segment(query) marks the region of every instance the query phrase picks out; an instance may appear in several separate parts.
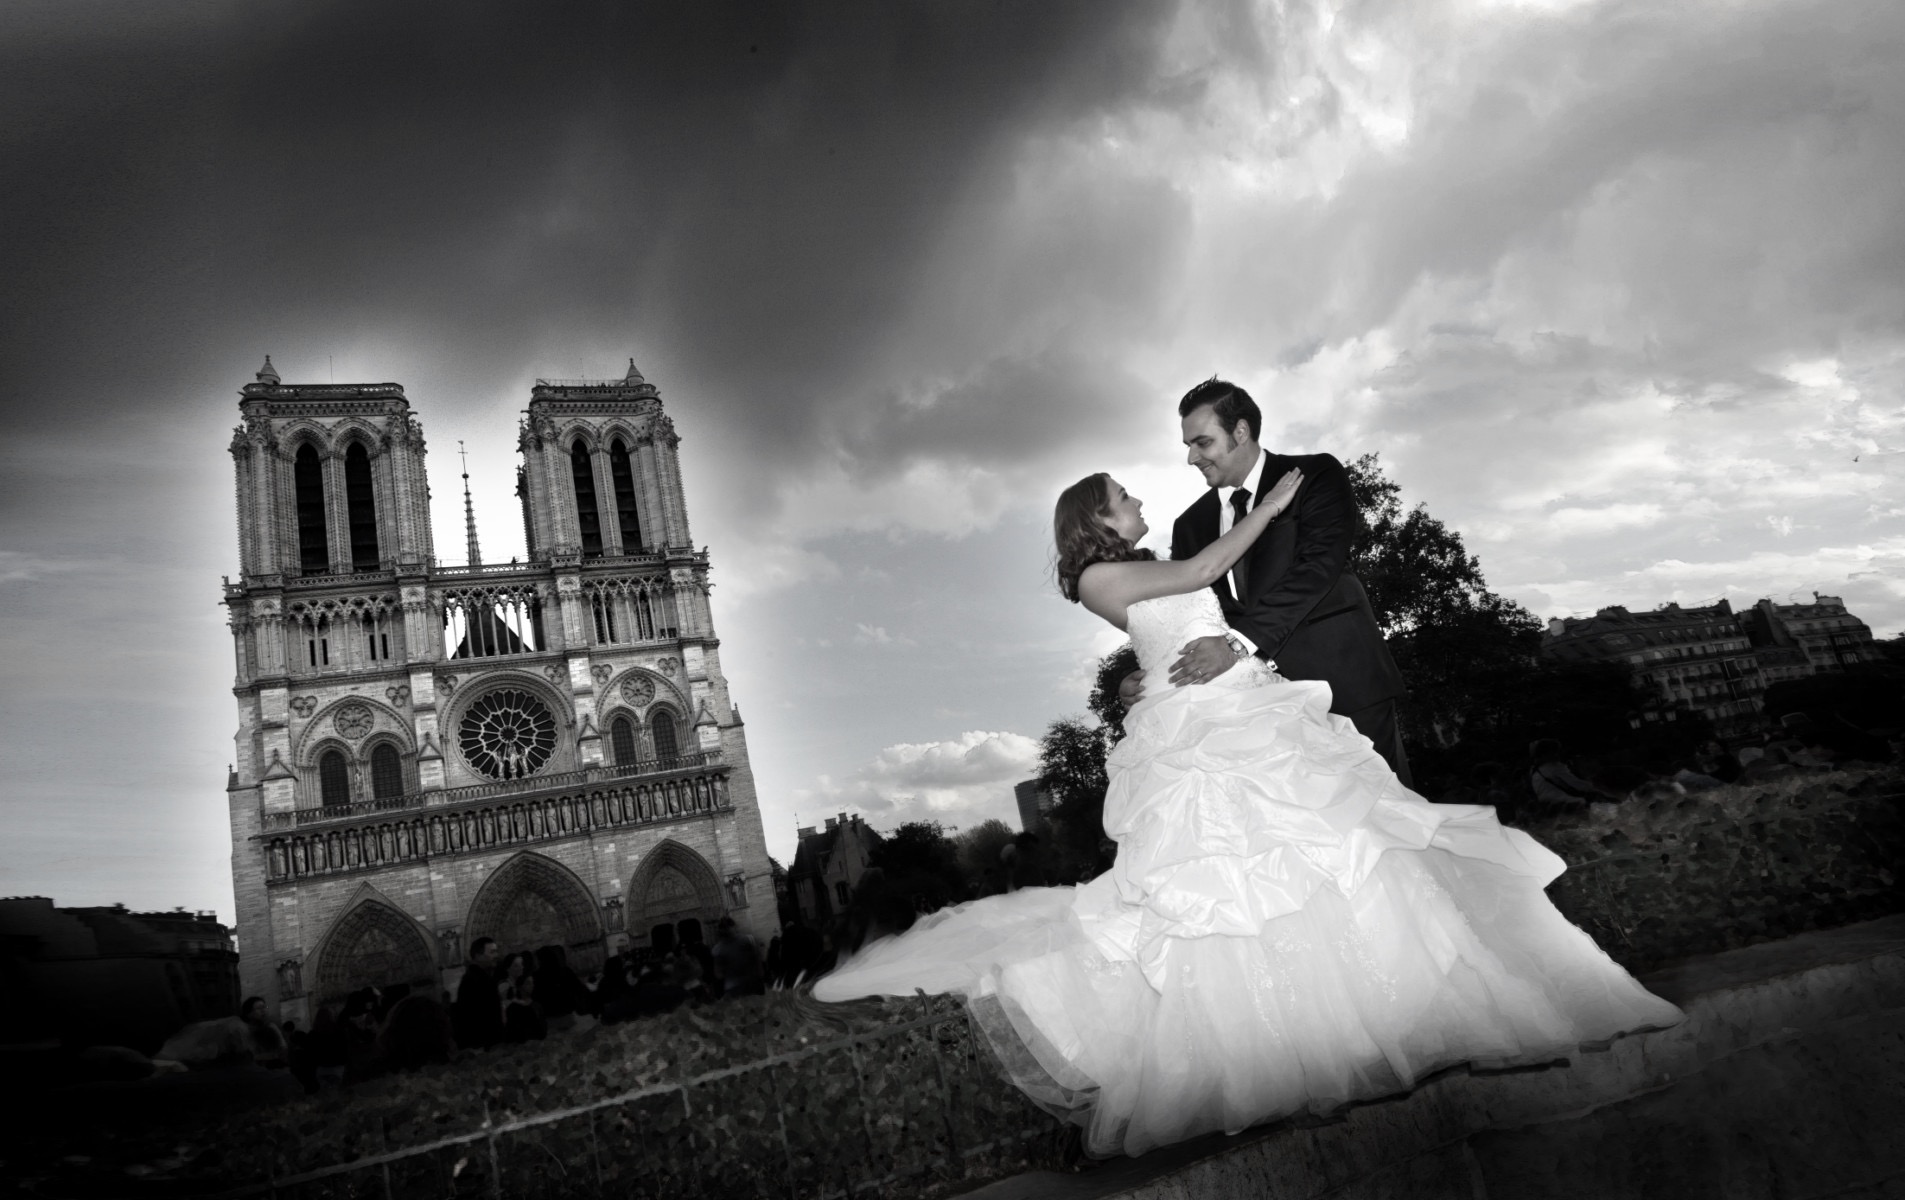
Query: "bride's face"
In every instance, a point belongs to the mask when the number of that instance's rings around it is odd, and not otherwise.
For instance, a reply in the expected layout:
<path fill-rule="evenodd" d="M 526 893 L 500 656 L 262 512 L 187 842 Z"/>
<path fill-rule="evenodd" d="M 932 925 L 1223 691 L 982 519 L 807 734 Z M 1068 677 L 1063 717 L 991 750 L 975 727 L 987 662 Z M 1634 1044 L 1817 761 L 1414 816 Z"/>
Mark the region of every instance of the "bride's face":
<path fill-rule="evenodd" d="M 1123 487 L 1114 480 L 1108 480 L 1110 499 L 1107 514 L 1104 520 L 1107 527 L 1134 545 L 1148 532 L 1148 526 L 1142 516 L 1142 502 L 1125 491 Z"/>

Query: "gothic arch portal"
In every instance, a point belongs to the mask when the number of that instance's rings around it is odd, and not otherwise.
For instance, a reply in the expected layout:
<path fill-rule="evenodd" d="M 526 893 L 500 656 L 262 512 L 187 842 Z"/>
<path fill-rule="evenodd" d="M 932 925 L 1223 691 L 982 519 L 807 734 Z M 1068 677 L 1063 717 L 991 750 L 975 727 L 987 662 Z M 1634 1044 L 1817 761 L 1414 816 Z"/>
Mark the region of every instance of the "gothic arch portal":
<path fill-rule="evenodd" d="M 710 942 L 716 925 L 726 910 L 718 877 L 704 858 L 671 838 L 657 845 L 641 862 L 628 891 L 630 910 L 629 931 L 639 945 L 659 926 L 676 927 L 686 921 L 698 921 Z"/>
<path fill-rule="evenodd" d="M 358 900 L 347 907 L 324 938 L 316 956 L 314 999 L 319 1004 L 340 1001 L 351 992 L 368 985 L 386 989 L 401 984 L 430 993 L 437 981 L 436 955 L 427 937 L 415 921 L 367 887 L 360 890 Z"/>
<path fill-rule="evenodd" d="M 564 946 L 571 966 L 583 974 L 599 967 L 603 959 L 601 923 L 592 893 L 573 872 L 545 855 L 521 851 L 496 870 L 477 893 L 465 924 L 465 946 L 482 937 L 494 938 L 505 954 L 536 950 L 551 944 Z"/>

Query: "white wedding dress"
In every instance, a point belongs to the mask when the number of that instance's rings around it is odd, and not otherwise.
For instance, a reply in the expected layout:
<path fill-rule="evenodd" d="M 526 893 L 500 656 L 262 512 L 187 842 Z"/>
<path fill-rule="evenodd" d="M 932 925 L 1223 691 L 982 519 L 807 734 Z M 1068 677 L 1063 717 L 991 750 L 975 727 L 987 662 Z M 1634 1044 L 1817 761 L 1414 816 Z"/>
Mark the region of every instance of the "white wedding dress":
<path fill-rule="evenodd" d="M 1125 719 L 1127 735 L 1111 752 L 1103 826 L 1120 847 L 1112 870 L 1079 887 L 1032 888 L 963 904 L 923 918 L 907 933 L 872 944 L 815 985 L 814 996 L 832 1002 L 876 994 L 959 993 L 1016 1084 L 1044 1108 L 1083 1125 L 1090 1154 L 1130 1154 L 1219 1129 L 1233 1132 L 1274 1117 L 1402 1091 L 1441 1067 L 1468 1062 L 1493 1066 L 1550 1060 L 1587 1043 L 1680 1021 L 1680 1010 L 1647 992 L 1552 906 L 1543 891 L 1565 864 L 1523 832 L 1500 826 L 1491 807 L 1432 804 L 1405 788 L 1349 720 L 1329 713 L 1328 684 L 1285 680 L 1249 659 L 1206 686 L 1152 687 Z M 1215 595 L 1206 590 L 1131 605 L 1128 627 L 1148 679 L 1160 681 L 1186 641 L 1225 629 Z"/>

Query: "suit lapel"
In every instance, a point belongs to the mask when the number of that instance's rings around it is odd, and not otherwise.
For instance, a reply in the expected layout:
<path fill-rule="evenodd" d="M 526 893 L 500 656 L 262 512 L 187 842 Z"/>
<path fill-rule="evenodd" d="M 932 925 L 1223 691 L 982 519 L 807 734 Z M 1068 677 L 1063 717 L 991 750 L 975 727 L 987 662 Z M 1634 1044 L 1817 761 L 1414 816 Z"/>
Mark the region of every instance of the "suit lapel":
<path fill-rule="evenodd" d="M 1195 550 L 1202 550 L 1219 537 L 1219 506 L 1215 489 L 1209 489 L 1190 509 L 1193 535 L 1196 540 Z"/>

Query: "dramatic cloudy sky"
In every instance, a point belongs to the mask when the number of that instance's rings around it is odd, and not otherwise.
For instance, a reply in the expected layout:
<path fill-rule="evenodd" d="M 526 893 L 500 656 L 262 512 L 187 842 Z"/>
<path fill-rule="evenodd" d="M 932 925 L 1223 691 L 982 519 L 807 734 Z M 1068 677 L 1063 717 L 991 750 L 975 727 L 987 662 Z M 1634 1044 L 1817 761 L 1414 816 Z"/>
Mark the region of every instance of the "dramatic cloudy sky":
<path fill-rule="evenodd" d="M 467 442 L 487 558 L 522 553 L 512 485 L 515 421 L 535 377 L 619 376 L 634 356 L 679 425 L 696 540 L 712 548 L 724 659 L 747 725 L 773 852 L 789 857 L 796 823 L 851 809 L 884 826 L 925 815 L 955 826 L 1004 815 L 1047 721 L 1082 709 L 1089 662 L 1118 641 L 1051 593 L 1045 527 L 1056 490 L 1091 469 L 1114 470 L 1163 527 L 1199 486 L 1176 445 L 1174 397 L 1218 371 L 1266 401 L 1268 443 L 1286 451 L 1379 452 L 1406 494 L 1464 533 L 1494 586 L 1540 612 L 1838 593 L 1883 636 L 1905 629 L 1905 5 L 1784 0 L 1217 2 L 518 4 L 11 0 L 0 12 L 0 753 L 0 892 L 231 911 L 223 785 L 235 715 L 218 577 L 236 570 L 228 440 L 238 391 L 268 351 L 289 382 L 400 381 L 430 437 L 439 551 L 462 559 L 455 445 Z"/>

